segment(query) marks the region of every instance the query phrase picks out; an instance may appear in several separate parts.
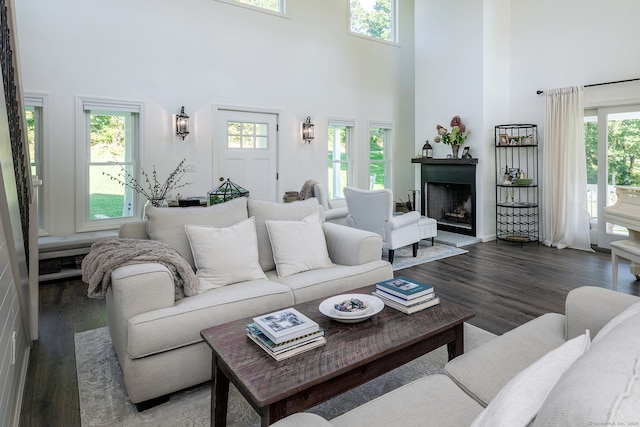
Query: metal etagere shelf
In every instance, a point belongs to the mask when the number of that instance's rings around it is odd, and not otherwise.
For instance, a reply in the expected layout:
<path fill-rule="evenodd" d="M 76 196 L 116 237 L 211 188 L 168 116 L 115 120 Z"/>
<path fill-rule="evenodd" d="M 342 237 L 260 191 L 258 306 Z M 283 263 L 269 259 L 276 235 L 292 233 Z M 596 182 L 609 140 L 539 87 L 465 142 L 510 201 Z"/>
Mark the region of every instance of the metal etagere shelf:
<path fill-rule="evenodd" d="M 526 243 L 539 242 L 539 226 L 540 222 L 539 205 L 539 198 L 538 139 L 537 124 L 507 124 L 495 126 L 496 195 L 496 234 L 497 240 L 514 242 L 522 244 Z"/>

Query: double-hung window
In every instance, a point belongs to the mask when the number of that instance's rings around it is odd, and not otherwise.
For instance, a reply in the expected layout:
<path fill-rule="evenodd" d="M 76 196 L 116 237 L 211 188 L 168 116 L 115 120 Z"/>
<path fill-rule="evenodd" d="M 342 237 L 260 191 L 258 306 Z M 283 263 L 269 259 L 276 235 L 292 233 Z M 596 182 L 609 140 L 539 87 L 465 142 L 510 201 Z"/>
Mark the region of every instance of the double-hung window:
<path fill-rule="evenodd" d="M 354 124 L 353 122 L 335 121 L 329 121 L 328 130 L 328 199 L 344 199 L 343 187 L 351 185 L 353 179 L 353 174 L 351 162 L 351 152 Z"/>
<path fill-rule="evenodd" d="M 25 96 L 24 100 L 25 108 L 25 117 L 29 150 L 30 170 L 32 176 L 42 182 L 43 176 L 43 164 L 44 132 L 44 97 L 34 96 Z M 39 231 L 44 229 L 44 203 L 43 196 L 45 185 L 44 183 L 35 186 L 36 190 L 35 195 L 38 201 L 37 206 L 37 219 Z"/>
<path fill-rule="evenodd" d="M 78 219 L 77 230 L 82 231 L 116 228 L 123 220 L 131 220 L 139 209 L 137 194 L 129 188 L 111 177 L 119 177 L 121 181 L 125 181 L 127 175 L 134 177 L 138 176 L 137 166 L 140 135 L 140 117 L 142 105 L 137 103 L 102 101 L 80 99 L 81 114 L 78 150 L 78 166 L 80 170 L 78 184 Z"/>
<path fill-rule="evenodd" d="M 350 0 L 350 11 L 349 20 L 351 33 L 393 43 L 397 43 L 397 37 L 396 24 L 397 20 L 396 5 L 397 0 Z"/>
<path fill-rule="evenodd" d="M 369 128 L 369 133 L 370 137 L 369 144 L 369 166 L 370 188 L 372 190 L 376 189 L 391 188 L 391 126 L 386 124 L 371 124 Z"/>

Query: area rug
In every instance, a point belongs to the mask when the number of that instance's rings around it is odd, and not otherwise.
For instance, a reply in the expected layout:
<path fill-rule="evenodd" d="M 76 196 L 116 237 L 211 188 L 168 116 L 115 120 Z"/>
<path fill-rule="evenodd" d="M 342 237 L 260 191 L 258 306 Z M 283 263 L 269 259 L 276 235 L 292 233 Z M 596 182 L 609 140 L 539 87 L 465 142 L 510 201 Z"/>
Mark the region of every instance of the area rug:
<path fill-rule="evenodd" d="M 395 250 L 394 259 L 392 266 L 394 271 L 406 268 L 428 262 L 466 253 L 469 251 L 453 246 L 436 243 L 433 247 L 430 241 L 422 240 L 419 243 L 417 257 L 413 257 L 413 251 L 411 245 Z M 388 252 L 384 250 L 383 259 L 388 260 Z"/>
<path fill-rule="evenodd" d="M 116 426 L 120 427 L 141 426 L 167 427 L 210 426 L 210 385 L 207 383 L 172 395 L 170 401 L 139 413 L 133 404 L 128 400 L 123 380 L 123 376 L 107 328 L 106 327 L 74 334 L 81 418 L 81 426 Z M 331 419 L 389 391 L 423 376 L 441 372 L 447 360 L 446 345 L 432 352 L 339 396 L 314 407 L 309 410 L 326 418 Z M 230 393 L 227 425 L 237 427 L 260 426 L 260 420 L 257 414 L 235 388 L 231 386 Z M 493 334 L 465 323 L 465 350 L 468 351 L 493 338 Z"/>

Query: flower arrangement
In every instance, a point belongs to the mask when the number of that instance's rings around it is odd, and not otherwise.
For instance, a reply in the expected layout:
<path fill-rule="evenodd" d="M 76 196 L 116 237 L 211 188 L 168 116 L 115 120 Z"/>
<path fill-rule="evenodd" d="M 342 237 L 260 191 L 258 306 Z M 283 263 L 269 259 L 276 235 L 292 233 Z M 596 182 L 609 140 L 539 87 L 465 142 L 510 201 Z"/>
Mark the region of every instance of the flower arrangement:
<path fill-rule="evenodd" d="M 454 116 L 450 123 L 451 129 L 450 133 L 447 129 L 440 125 L 437 125 L 438 135 L 433 139 L 437 143 L 442 142 L 448 145 L 463 145 L 471 132 L 466 130 L 466 126 L 462 122 L 460 116 Z"/>
<path fill-rule="evenodd" d="M 158 180 L 155 164 L 150 177 L 145 170 L 141 168 L 141 173 L 146 184 L 146 188 L 122 165 L 118 161 L 114 162 L 122 168 L 117 177 L 103 171 L 103 175 L 145 196 L 152 205 L 157 207 L 162 206 L 169 192 L 174 190 L 192 184 L 189 182 L 185 183 L 181 183 L 184 173 L 184 165 L 187 159 L 183 159 L 165 181 L 161 184 Z"/>

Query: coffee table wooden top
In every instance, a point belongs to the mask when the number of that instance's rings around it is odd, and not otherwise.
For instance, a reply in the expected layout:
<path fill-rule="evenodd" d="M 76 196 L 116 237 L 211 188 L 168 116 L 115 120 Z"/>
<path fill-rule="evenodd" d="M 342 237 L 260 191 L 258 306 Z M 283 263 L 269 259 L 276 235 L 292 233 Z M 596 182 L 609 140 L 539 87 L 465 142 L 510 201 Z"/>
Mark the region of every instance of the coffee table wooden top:
<path fill-rule="evenodd" d="M 452 341 L 451 336 L 445 337 L 445 333 L 457 327 L 459 333 L 464 322 L 475 316 L 473 312 L 455 303 L 443 301 L 437 306 L 409 315 L 386 306 L 380 313 L 360 323 L 340 323 L 320 313 L 318 307 L 323 298 L 294 306 L 299 311 L 318 323 L 325 331 L 327 344 L 281 361 L 276 361 L 246 336 L 245 326 L 253 320 L 247 318 L 212 327 L 201 331 L 201 335 L 211 348 L 216 364 L 254 407 L 261 408 L 283 400 L 318 385 L 368 366 L 390 354 L 395 354 L 393 365 L 377 373 L 362 375 L 372 378 L 411 360 L 420 355 L 410 351 L 415 345 L 430 342 L 429 349 L 421 348 L 421 355 Z M 354 293 L 370 294 L 376 288 L 372 285 L 349 292 Z M 337 393 L 323 397 L 319 396 L 315 400 L 321 401 L 331 397 Z"/>

